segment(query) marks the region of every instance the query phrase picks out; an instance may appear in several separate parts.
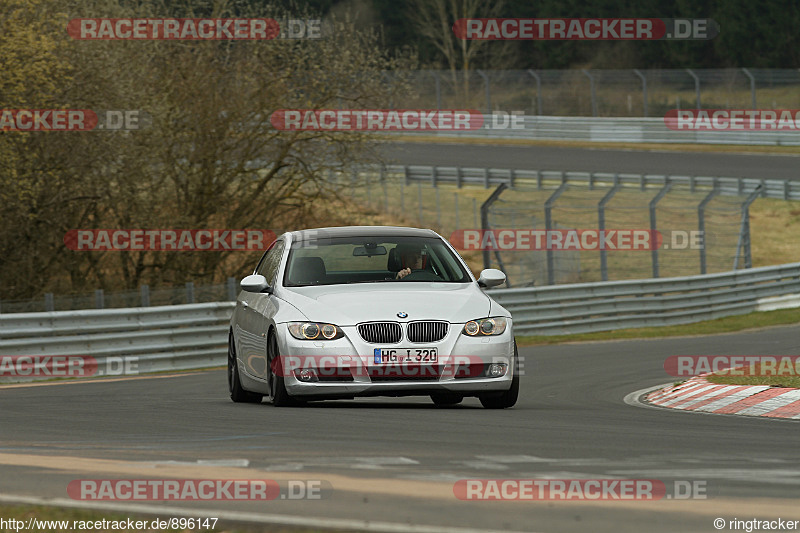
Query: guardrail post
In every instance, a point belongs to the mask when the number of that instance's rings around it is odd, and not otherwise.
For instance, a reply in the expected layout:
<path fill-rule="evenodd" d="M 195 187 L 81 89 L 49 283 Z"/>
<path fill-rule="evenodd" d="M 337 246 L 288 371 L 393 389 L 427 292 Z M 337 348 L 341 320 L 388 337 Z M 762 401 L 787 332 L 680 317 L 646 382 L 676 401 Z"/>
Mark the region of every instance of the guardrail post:
<path fill-rule="evenodd" d="M 614 174 L 614 185 L 604 196 L 598 204 L 598 228 L 601 235 L 604 235 L 605 229 L 605 209 L 608 204 L 621 187 L 618 174 Z M 602 245 L 599 248 L 600 253 L 601 271 L 602 281 L 608 281 L 607 256 L 607 251 Z"/>
<path fill-rule="evenodd" d="M 393 81 L 391 77 L 386 71 L 382 71 L 382 77 L 387 81 L 387 85 L 389 89 L 389 95 L 390 93 L 389 102 L 389 109 L 394 109 L 393 101 L 393 97 L 392 84 Z"/>
<path fill-rule="evenodd" d="M 439 190 L 437 187 L 435 190 L 435 197 L 437 217 L 437 227 L 440 231 L 441 229 L 441 216 L 440 197 Z"/>
<path fill-rule="evenodd" d="M 553 205 L 558 198 L 569 186 L 562 172 L 562 182 L 558 189 L 549 197 L 545 203 L 545 239 L 546 255 L 547 269 L 548 285 L 552 285 L 555 283 L 554 260 L 553 252 L 550 248 L 547 237 L 552 229 L 552 209 Z"/>
<path fill-rule="evenodd" d="M 756 109 L 756 92 L 755 79 L 754 77 L 747 68 L 742 68 L 742 70 L 749 79 L 750 80 L 751 96 L 751 109 Z"/>
<path fill-rule="evenodd" d="M 186 282 L 185 286 L 186 294 L 187 304 L 191 304 L 195 303 L 194 285 L 193 282 Z"/>
<path fill-rule="evenodd" d="M 489 197 L 481 206 L 481 224 L 482 234 L 491 230 L 489 223 L 489 209 L 493 203 L 497 200 L 508 187 L 505 183 L 501 183 Z M 495 250 L 495 256 L 498 262 L 498 265 L 503 272 L 506 273 L 506 285 L 510 288 L 511 284 L 508 278 L 508 272 L 507 272 L 500 255 L 499 250 Z M 491 268 L 491 256 L 489 250 L 483 250 L 483 254 L 484 268 Z"/>
<path fill-rule="evenodd" d="M 143 284 L 140 288 L 140 298 L 142 307 L 150 307 L 150 296 L 149 285 Z"/>
<path fill-rule="evenodd" d="M 484 189 L 488 189 L 490 185 L 490 175 L 488 167 L 483 169 L 484 175 Z"/>
<path fill-rule="evenodd" d="M 50 312 L 56 311 L 55 310 L 54 301 L 54 297 L 53 293 L 46 293 L 45 296 L 45 311 Z"/>
<path fill-rule="evenodd" d="M 454 195 L 454 202 L 455 224 L 455 228 L 456 230 L 460 229 L 459 218 L 459 198 L 457 193 L 453 193 Z"/>
<path fill-rule="evenodd" d="M 421 182 L 418 182 L 418 217 L 419 225 L 422 226 L 423 224 L 423 202 Z"/>
<path fill-rule="evenodd" d="M 592 117 L 597 117 L 597 108 L 596 99 L 595 84 L 594 77 L 590 74 L 588 70 L 582 68 L 582 73 L 588 77 L 590 81 L 591 104 L 592 112 Z"/>
<path fill-rule="evenodd" d="M 652 267 L 653 278 L 659 278 L 659 273 L 658 248 L 654 244 L 657 227 L 656 211 L 657 203 L 668 193 L 672 186 L 672 183 L 667 176 L 665 178 L 666 182 L 664 186 L 650 202 L 649 204 L 650 226 L 650 232 Z"/>
<path fill-rule="evenodd" d="M 438 177 L 438 171 L 436 166 L 432 166 L 431 182 L 431 186 L 435 188 L 437 187 Z"/>
<path fill-rule="evenodd" d="M 644 117 L 648 117 L 648 104 L 647 87 L 647 83 L 645 75 L 641 73 L 639 69 L 632 69 L 640 78 L 642 82 L 643 102 L 643 109 Z"/>
<path fill-rule="evenodd" d="M 477 199 L 475 198 L 472 199 L 473 203 L 473 217 L 474 227 L 479 227 L 478 222 L 478 218 Z"/>
<path fill-rule="evenodd" d="M 706 274 L 707 269 L 706 260 L 705 218 L 705 207 L 719 192 L 719 185 L 717 180 L 715 177 L 714 179 L 712 191 L 702 200 L 698 206 L 698 229 L 701 241 L 700 252 L 700 274 Z"/>
<path fill-rule="evenodd" d="M 486 106 L 487 114 L 490 114 L 492 112 L 491 101 L 491 93 L 490 88 L 489 77 L 481 70 L 475 70 L 484 80 L 485 90 Z"/>
<path fill-rule="evenodd" d="M 537 91 L 537 115 L 542 116 L 542 105 L 541 84 L 541 80 L 539 75 L 533 70 L 529 68 L 528 73 L 532 75 L 536 81 Z"/>
<path fill-rule="evenodd" d="M 431 70 L 430 73 L 434 78 L 435 82 L 435 89 L 437 106 L 437 110 L 442 110 L 441 95 L 441 83 L 439 73 L 435 70 Z"/>
<path fill-rule="evenodd" d="M 104 309 L 104 293 L 103 289 L 96 289 L 95 292 L 95 308 L 98 309 Z"/>
<path fill-rule="evenodd" d="M 456 168 L 456 184 L 458 189 L 462 188 L 462 178 L 463 180 L 462 174 L 462 170 L 460 166 Z"/>
<path fill-rule="evenodd" d="M 236 301 L 237 297 L 237 280 L 233 277 L 228 277 L 226 281 L 227 297 L 228 301 Z"/>
<path fill-rule="evenodd" d="M 696 105 L 698 110 L 701 109 L 701 100 L 700 81 L 698 76 L 690 69 L 686 69 L 686 70 L 694 80 L 695 84 L 696 96 Z"/>
<path fill-rule="evenodd" d="M 733 270 L 738 270 L 739 258 L 743 246 L 745 249 L 745 268 L 751 268 L 750 232 L 749 217 L 749 207 L 756 198 L 761 195 L 763 189 L 763 185 L 759 185 L 748 197 L 743 203 L 741 207 L 742 217 L 736 252 L 733 266 Z"/>

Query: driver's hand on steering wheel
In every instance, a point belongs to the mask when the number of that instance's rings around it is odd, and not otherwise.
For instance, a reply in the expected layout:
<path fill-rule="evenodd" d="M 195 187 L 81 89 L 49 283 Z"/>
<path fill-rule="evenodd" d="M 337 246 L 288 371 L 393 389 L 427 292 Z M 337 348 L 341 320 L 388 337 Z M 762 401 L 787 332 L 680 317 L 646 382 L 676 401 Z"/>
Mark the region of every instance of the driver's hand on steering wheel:
<path fill-rule="evenodd" d="M 406 268 L 399 271 L 396 276 L 396 279 L 401 279 L 410 274 L 411 274 L 412 270 L 410 268 Z"/>

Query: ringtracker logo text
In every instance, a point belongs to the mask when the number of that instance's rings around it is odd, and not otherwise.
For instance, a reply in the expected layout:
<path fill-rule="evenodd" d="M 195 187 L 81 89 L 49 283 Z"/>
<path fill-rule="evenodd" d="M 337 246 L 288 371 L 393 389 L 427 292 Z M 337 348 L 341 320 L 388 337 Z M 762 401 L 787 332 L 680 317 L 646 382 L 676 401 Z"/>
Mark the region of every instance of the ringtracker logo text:
<path fill-rule="evenodd" d="M 271 124 L 277 129 L 287 131 L 310 130 L 347 131 L 460 131 L 475 130 L 481 128 L 484 122 L 483 114 L 476 110 L 426 110 L 422 109 L 400 110 L 385 110 L 375 109 L 341 110 L 285 109 L 276 111 L 270 117 Z"/>
<path fill-rule="evenodd" d="M 269 40 L 280 36 L 280 27 L 276 20 L 268 18 L 150 18 L 77 18 L 70 20 L 67 26 L 67 34 L 74 39 L 83 40 Z"/>
<path fill-rule="evenodd" d="M 800 131 L 800 110 L 794 109 L 737 109 L 733 110 L 721 109 L 680 110 L 674 109 L 667 112 L 664 118 L 665 125 L 671 130 L 686 131 Z"/>
<path fill-rule="evenodd" d="M 1 109 L 0 114 L 0 130 L 5 131 L 31 132 L 38 131 L 105 131 L 138 130 L 152 122 L 152 117 L 140 110 L 113 110 L 97 111 L 86 109 Z"/>
<path fill-rule="evenodd" d="M 733 376 L 759 376 L 763 377 L 774 376 L 789 377 L 800 376 L 800 356 L 739 356 L 718 355 L 714 356 L 669 356 L 664 363 L 664 369 L 669 375 L 679 377 L 689 377 L 712 373 Z"/>
<path fill-rule="evenodd" d="M 630 251 L 642 251 L 662 249 L 682 250 L 687 249 L 702 249 L 704 245 L 704 233 L 699 231 L 673 230 L 669 232 L 669 239 L 665 238 L 663 232 L 656 230 L 632 229 L 562 229 L 548 230 L 526 229 L 467 229 L 454 231 L 450 237 L 451 244 L 460 250 L 505 251 L 538 251 L 542 250 L 575 251 L 609 250 Z"/>
<path fill-rule="evenodd" d="M 453 31 L 457 38 L 467 40 L 662 40 L 698 40 L 712 39 L 719 34 L 719 26 L 711 19 L 615 18 L 472 18 L 455 20 Z"/>
<path fill-rule="evenodd" d="M 204 229 L 200 230 L 176 229 L 88 229 L 84 230 L 69 230 L 64 237 L 64 243 L 69 249 L 77 251 L 254 251 L 264 250 L 276 239 L 276 233 L 270 230 L 247 229 L 241 230 Z"/>
<path fill-rule="evenodd" d="M 450 241 L 456 248 L 464 250 L 488 250 L 492 251 L 519 250 L 651 250 L 659 248 L 662 242 L 661 233 L 657 231 L 616 229 L 607 230 L 587 229 L 552 230 L 510 229 L 475 230 L 455 230 L 450 237 Z"/>
<path fill-rule="evenodd" d="M 324 494 L 332 491 L 332 486 L 329 482 L 321 480 L 289 480 L 285 482 L 285 490 L 276 480 L 262 479 L 226 480 L 221 479 L 83 479 L 71 481 L 66 488 L 70 498 L 75 500 L 106 501 L 112 500 L 119 501 L 131 500 L 146 501 L 198 501 L 221 500 L 266 501 L 279 499 L 300 500 L 318 500 L 323 498 Z"/>
<path fill-rule="evenodd" d="M 526 500 L 530 501 L 577 500 L 629 500 L 694 499 L 707 499 L 706 481 L 690 481 L 678 480 L 674 481 L 670 493 L 665 482 L 653 479 L 475 479 L 465 479 L 454 483 L 453 492 L 459 500 Z"/>
<path fill-rule="evenodd" d="M 377 378 L 417 378 L 460 379 L 486 377 L 487 366 L 500 365 L 503 372 L 495 377 L 506 375 L 510 370 L 510 358 L 497 356 L 488 361 L 479 356 L 449 355 L 437 355 L 428 350 L 411 350 L 407 353 L 400 349 L 375 349 L 374 354 L 368 355 L 283 355 L 272 361 L 272 371 L 278 376 L 298 378 L 302 381 L 316 381 L 322 378 L 339 378 L 347 380 L 360 377 Z M 517 373 L 523 374 L 521 357 L 517 362 Z M 248 364 L 256 365 L 259 358 L 248 358 Z"/>
<path fill-rule="evenodd" d="M 278 110 L 271 115 L 271 123 L 277 129 L 284 131 L 312 130 L 313 131 L 462 131 L 482 129 L 491 130 L 525 130 L 524 111 L 493 111 L 487 115 L 475 110 L 370 110 L 366 109 L 354 110 L 296 110 Z"/>
<path fill-rule="evenodd" d="M 100 362 L 92 356 L 74 355 L 53 356 L 37 355 L 6 355 L 0 357 L 0 378 L 9 377 L 80 377 L 134 375 L 138 375 L 138 357 L 132 356 L 110 356 L 102 358 Z"/>

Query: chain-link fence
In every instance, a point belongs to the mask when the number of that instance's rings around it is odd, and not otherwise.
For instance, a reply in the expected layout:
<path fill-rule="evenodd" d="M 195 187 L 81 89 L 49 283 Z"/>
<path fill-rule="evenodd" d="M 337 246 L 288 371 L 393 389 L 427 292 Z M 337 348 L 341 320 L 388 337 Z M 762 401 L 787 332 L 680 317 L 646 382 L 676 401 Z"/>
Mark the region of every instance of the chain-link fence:
<path fill-rule="evenodd" d="M 492 249 L 488 254 L 480 247 L 461 248 L 460 252 L 475 273 L 488 266 L 504 269 L 512 287 L 679 276 L 728 271 L 751 266 L 748 206 L 764 189 L 745 190 L 743 180 L 716 186 L 717 178 L 705 178 L 701 187 L 693 177 L 675 183 L 665 177 L 529 171 L 400 166 L 364 169 L 360 172 L 345 174 L 331 173 L 328 177 L 361 212 L 373 216 L 372 223 L 393 223 L 434 229 L 453 243 L 465 231 L 483 232 L 487 230 L 558 231 L 585 230 L 595 231 L 632 230 L 658 233 L 658 246 L 642 249 Z M 144 285 L 137 290 L 56 296 L 47 293 L 43 298 L 0 301 L 0 313 L 33 312 L 101 308 L 140 307 L 234 300 L 239 291 L 238 280 L 229 277 L 224 284 L 197 286 L 190 282 L 182 286 L 151 289 Z M 481 209 L 500 183 L 513 185 L 496 196 L 493 203 Z M 770 183 L 762 182 L 760 187 L 769 188 Z M 792 196 L 787 188 L 784 198 Z"/>
<path fill-rule="evenodd" d="M 239 290 L 238 280 L 229 277 L 225 284 L 197 285 L 189 281 L 183 286 L 164 287 L 152 289 L 147 285 L 143 285 L 136 290 L 122 291 L 107 291 L 97 289 L 90 293 L 67 295 L 55 295 L 49 292 L 41 298 L 22 300 L 0 300 L 0 313 L 15 313 L 61 311 L 87 309 L 122 308 L 157 306 L 235 300 Z"/>
<path fill-rule="evenodd" d="M 763 69 L 732 68 L 724 69 L 534 70 L 491 70 L 459 71 L 427 70 L 383 73 L 388 84 L 403 78 L 412 88 L 406 96 L 398 97 L 388 104 L 391 108 L 456 109 L 476 109 L 484 112 L 497 111 L 522 111 L 527 115 L 633 117 L 662 117 L 668 110 L 701 108 L 714 109 L 800 109 L 800 71 L 793 69 Z"/>
<path fill-rule="evenodd" d="M 481 207 L 495 189 L 495 184 L 456 183 L 435 177 L 435 166 L 427 179 L 409 179 L 410 172 L 367 171 L 348 178 L 348 190 L 354 203 L 372 208 L 376 213 L 389 215 L 403 224 L 431 228 L 452 241 L 463 239 L 462 231 L 511 230 L 524 231 L 569 230 L 648 232 L 648 244 L 637 249 L 558 249 L 490 249 L 488 266 L 504 269 L 513 287 L 523 286 L 680 276 L 726 271 L 750 266 L 749 227 L 743 227 L 743 214 L 752 199 L 746 193 L 721 195 L 718 188 L 643 182 L 642 186 L 623 186 L 610 180 L 598 180 L 591 183 L 564 182 L 557 172 L 533 182 L 516 178 L 514 187 L 506 190 L 488 207 L 486 223 L 481 221 Z M 462 248 L 461 253 L 475 273 L 487 265 L 483 248 Z"/>

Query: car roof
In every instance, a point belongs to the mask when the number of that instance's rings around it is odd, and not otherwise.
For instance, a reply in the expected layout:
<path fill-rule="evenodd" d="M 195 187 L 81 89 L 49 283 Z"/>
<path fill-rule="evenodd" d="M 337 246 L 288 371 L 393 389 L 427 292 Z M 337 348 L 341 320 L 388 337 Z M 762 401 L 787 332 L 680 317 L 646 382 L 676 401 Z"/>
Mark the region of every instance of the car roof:
<path fill-rule="evenodd" d="M 427 229 L 405 227 L 389 226 L 346 226 L 342 227 L 331 227 L 319 228 L 290 232 L 293 241 L 297 240 L 301 241 L 324 238 L 349 237 L 440 237 L 433 230 Z"/>

